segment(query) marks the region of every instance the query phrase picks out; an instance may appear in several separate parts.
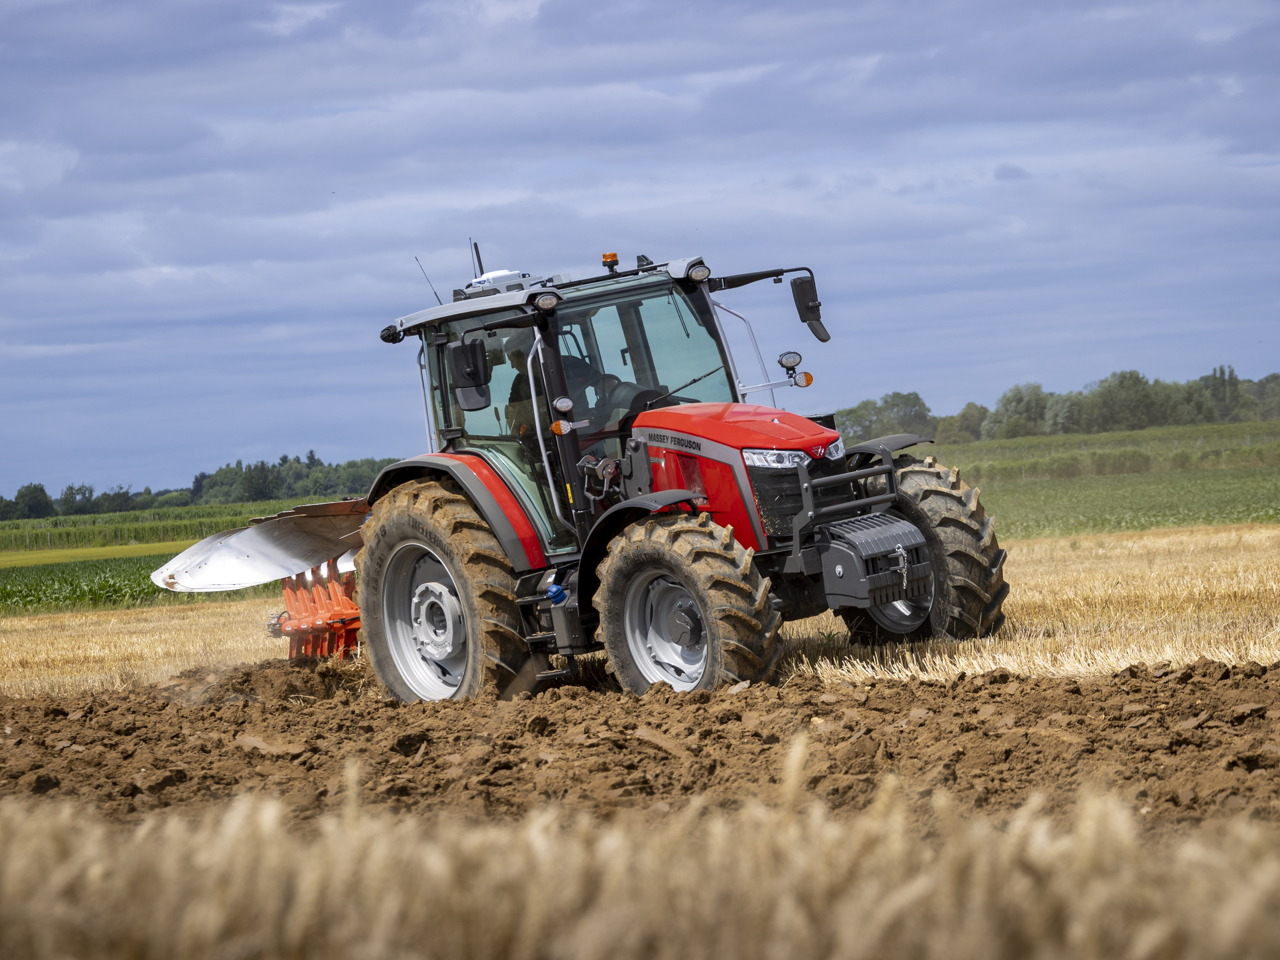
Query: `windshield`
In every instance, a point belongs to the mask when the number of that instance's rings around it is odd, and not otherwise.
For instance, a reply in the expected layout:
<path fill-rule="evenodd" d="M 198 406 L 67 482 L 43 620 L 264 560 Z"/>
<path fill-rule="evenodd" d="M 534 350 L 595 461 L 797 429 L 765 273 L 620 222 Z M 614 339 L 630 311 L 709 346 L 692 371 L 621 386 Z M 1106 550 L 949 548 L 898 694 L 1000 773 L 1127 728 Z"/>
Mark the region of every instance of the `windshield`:
<path fill-rule="evenodd" d="M 730 377 L 719 345 L 684 294 L 672 284 L 650 283 L 633 290 L 614 290 L 607 301 L 576 306 L 571 302 L 562 306 L 557 315 L 561 355 L 566 358 L 566 376 L 572 376 L 575 358 L 590 366 L 595 395 L 592 399 L 599 420 L 617 420 L 616 412 L 643 393 L 642 404 L 711 401 L 725 402 L 734 400 Z M 598 409 L 602 402 L 610 405 L 609 411 Z"/>

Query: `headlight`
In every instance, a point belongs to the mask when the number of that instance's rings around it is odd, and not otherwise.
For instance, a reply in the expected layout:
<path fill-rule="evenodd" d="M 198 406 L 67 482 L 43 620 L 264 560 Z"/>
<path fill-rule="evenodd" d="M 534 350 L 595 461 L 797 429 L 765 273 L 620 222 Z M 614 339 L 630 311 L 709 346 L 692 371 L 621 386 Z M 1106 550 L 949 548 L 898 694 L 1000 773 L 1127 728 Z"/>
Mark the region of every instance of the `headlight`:
<path fill-rule="evenodd" d="M 697 264 L 688 271 L 688 277 L 695 282 L 702 282 L 708 279 L 711 273 L 710 268 L 704 264 Z"/>
<path fill-rule="evenodd" d="M 811 458 L 802 451 L 787 450 L 746 449 L 742 451 L 746 466 L 771 469 L 794 469 L 800 465 L 809 463 Z"/>
<path fill-rule="evenodd" d="M 837 439 L 827 447 L 826 458 L 833 460 L 838 460 L 844 455 L 844 445 L 842 439 Z"/>
<path fill-rule="evenodd" d="M 781 354 L 778 358 L 778 363 L 786 370 L 795 370 L 802 362 L 802 357 L 798 352 L 792 351 L 788 351 Z"/>
<path fill-rule="evenodd" d="M 555 309 L 562 298 L 557 293 L 548 292 L 538 295 L 534 300 L 534 306 L 539 310 L 543 312 L 549 312 Z"/>

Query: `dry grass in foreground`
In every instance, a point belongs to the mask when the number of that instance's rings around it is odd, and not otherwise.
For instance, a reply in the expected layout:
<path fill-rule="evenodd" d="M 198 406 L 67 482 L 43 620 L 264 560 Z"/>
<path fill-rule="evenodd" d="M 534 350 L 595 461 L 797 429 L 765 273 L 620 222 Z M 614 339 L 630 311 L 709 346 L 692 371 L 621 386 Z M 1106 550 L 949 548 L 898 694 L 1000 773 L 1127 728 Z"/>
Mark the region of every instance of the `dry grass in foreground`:
<path fill-rule="evenodd" d="M 15 696 L 60 695 L 97 690 L 121 689 L 136 683 L 157 682 L 193 666 L 256 662 L 286 654 L 286 641 L 268 636 L 265 622 L 283 607 L 277 598 L 108 611 L 51 614 L 0 619 L 0 693 Z"/>
<path fill-rule="evenodd" d="M 521 822 L 472 824 L 366 815 L 356 808 L 299 833 L 278 803 L 245 797 L 196 821 L 168 815 L 128 829 L 110 826 L 78 807 L 0 804 L 0 956 L 29 958 L 281 958 L 497 957 L 536 960 L 830 957 L 983 960 L 1077 957 L 1238 959 L 1273 955 L 1280 938 L 1280 857 L 1274 835 L 1244 821 L 1161 849 L 1141 845 L 1132 818 L 1118 801 L 1086 798 L 1066 831 L 1026 807 L 1005 827 L 957 818 L 940 798 L 937 836 L 926 839 L 889 782 L 874 805 L 857 818 L 836 820 L 819 807 L 792 811 L 752 805 L 732 814 L 686 810 L 662 822 L 585 820 L 545 810 Z"/>
<path fill-rule="evenodd" d="M 1108 674 L 1135 662 L 1187 664 L 1202 656 L 1233 663 L 1280 661 L 1280 525 L 1240 525 L 1011 542 L 1005 574 L 1012 588 L 1004 609 L 1009 621 L 996 637 L 967 642 L 937 642 L 881 648 L 849 647 L 842 625 L 830 614 L 784 627 L 793 649 L 785 666 L 794 673 L 815 674 L 828 681 L 862 681 L 877 677 L 939 679 L 1003 668 L 1026 676 Z"/>
<path fill-rule="evenodd" d="M 1012 588 L 1005 608 L 1009 622 L 997 637 L 977 641 L 929 643 L 878 648 L 850 647 L 843 626 L 831 614 L 783 627 L 789 647 L 779 675 L 815 674 L 828 681 L 862 681 L 877 677 L 944 679 L 1001 668 L 1025 675 L 1105 675 L 1137 661 L 1183 663 L 1205 656 L 1226 662 L 1280 662 L 1280 526 L 1252 525 L 1185 529 L 1012 542 L 1006 572 Z M 132 683 L 160 681 L 188 667 L 253 662 L 285 655 L 285 643 L 267 636 L 264 623 L 281 608 L 280 600 L 260 600 L 0 619 L 0 693 L 24 696 L 122 688 Z"/>

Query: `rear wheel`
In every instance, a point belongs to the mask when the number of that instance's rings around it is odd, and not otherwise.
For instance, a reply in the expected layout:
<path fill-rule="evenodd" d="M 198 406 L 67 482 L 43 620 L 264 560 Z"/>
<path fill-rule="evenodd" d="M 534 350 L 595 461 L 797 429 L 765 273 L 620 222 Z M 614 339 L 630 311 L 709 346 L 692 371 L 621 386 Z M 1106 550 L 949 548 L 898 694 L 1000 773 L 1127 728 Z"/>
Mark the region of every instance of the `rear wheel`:
<path fill-rule="evenodd" d="M 682 513 L 656 515 L 624 529 L 612 542 L 598 570 L 600 584 L 592 601 L 600 617 L 600 636 L 617 679 L 624 689 L 641 695 L 655 683 L 665 683 L 678 690 L 712 689 L 726 683 L 765 679 L 772 671 L 780 651 L 777 634 L 782 617 L 769 605 L 769 579 L 761 577 L 752 560 L 752 554 L 735 541 L 730 530 L 713 523 L 707 513 L 695 516 Z"/>
<path fill-rule="evenodd" d="M 395 696 L 406 701 L 473 697 L 485 693 L 504 695 L 529 658 L 520 636 L 514 574 L 492 531 L 465 496 L 437 481 L 417 481 L 399 487 L 376 504 L 363 529 L 365 545 L 357 556 L 363 645 L 380 679 Z"/>
<path fill-rule="evenodd" d="M 933 456 L 920 461 L 906 455 L 895 459 L 899 495 L 890 512 L 915 524 L 925 536 L 932 560 L 932 583 L 929 595 L 865 609 L 846 609 L 840 612 L 855 642 L 874 643 L 921 640 L 941 635 L 962 639 L 990 635 L 1005 621 L 1002 606 L 1009 589 L 1002 574 L 1006 552 L 998 546 L 993 523 L 979 502 L 979 491 L 962 482 L 956 470 L 939 466 Z"/>

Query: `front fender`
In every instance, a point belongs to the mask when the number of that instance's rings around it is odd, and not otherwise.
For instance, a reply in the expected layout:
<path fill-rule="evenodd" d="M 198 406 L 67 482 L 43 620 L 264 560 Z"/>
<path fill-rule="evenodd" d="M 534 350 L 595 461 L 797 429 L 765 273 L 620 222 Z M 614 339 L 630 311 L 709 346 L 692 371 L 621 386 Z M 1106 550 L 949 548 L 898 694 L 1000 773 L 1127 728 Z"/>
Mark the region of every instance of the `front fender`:
<path fill-rule="evenodd" d="M 895 453 L 900 450 L 921 443 L 933 443 L 934 440 L 915 434 L 901 433 L 860 442 L 846 448 L 846 454 L 850 457 L 863 454 L 871 456 L 880 455 L 882 448 L 886 449 L 891 453 Z"/>
<path fill-rule="evenodd" d="M 616 504 L 599 517 L 589 533 L 582 550 L 578 570 L 578 595 L 583 606 L 588 605 L 599 583 L 596 571 L 606 552 L 608 544 L 623 528 L 652 514 L 683 503 L 688 505 L 690 511 L 696 511 L 695 500 L 698 495 L 692 491 L 683 489 L 672 489 L 638 496 Z"/>

